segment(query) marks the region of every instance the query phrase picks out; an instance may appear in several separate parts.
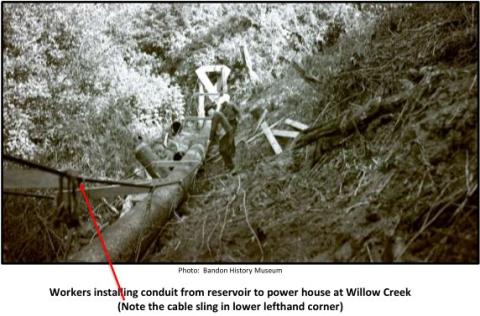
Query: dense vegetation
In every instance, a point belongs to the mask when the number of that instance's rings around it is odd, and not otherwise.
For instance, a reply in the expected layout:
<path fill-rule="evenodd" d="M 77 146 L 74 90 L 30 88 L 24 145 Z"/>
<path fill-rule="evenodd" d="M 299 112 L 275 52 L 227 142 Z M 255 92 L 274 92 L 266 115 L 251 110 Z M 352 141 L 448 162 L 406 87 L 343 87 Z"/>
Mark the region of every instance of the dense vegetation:
<path fill-rule="evenodd" d="M 3 130 L 4 152 L 61 167 L 72 167 L 85 173 L 121 177 L 128 174 L 133 164 L 131 152 L 135 132 L 152 139 L 161 135 L 163 127 L 171 121 L 173 115 L 180 116 L 184 114 L 186 105 L 193 106 L 191 95 L 196 87 L 195 69 L 202 65 L 215 63 L 226 64 L 234 70 L 231 78 L 232 92 L 235 96 L 244 97 L 246 92 L 246 75 L 239 46 L 248 44 L 259 77 L 265 84 L 283 74 L 278 66 L 280 57 L 292 58 L 314 52 L 329 30 L 327 24 L 335 19 L 341 26 L 361 19 L 354 9 L 346 5 L 324 6 L 309 4 L 301 5 L 229 4 L 5 4 L 3 8 L 4 103 L 5 123 Z"/>
<path fill-rule="evenodd" d="M 418 4 L 414 5 L 395 5 L 382 12 L 372 22 L 338 37 L 334 45 L 311 55 L 305 54 L 299 63 L 285 69 L 285 76 L 257 94 L 248 105 L 269 109 L 268 123 L 272 124 L 288 116 L 311 125 L 292 145 L 283 141 L 284 153 L 273 157 L 269 143 L 263 138 L 244 143 L 237 156 L 242 171 L 235 177 L 225 177 L 220 171 L 220 161 L 214 161 L 198 179 L 199 184 L 181 211 L 190 214 L 185 221 L 172 222 L 161 240 L 152 261 L 178 261 L 357 262 L 474 262 L 478 260 L 478 28 L 478 6 L 473 4 Z M 250 140 L 256 125 L 254 120 L 244 120 L 239 139 Z"/>

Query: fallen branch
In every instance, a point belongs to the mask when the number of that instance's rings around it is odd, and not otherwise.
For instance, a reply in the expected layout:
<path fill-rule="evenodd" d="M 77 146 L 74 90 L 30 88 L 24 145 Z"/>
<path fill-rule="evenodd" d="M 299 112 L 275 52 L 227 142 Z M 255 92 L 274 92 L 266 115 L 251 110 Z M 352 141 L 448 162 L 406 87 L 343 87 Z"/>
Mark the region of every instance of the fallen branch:
<path fill-rule="evenodd" d="M 304 131 L 297 139 L 295 146 L 295 148 L 301 148 L 323 137 L 340 136 L 346 136 L 358 129 L 364 129 L 373 120 L 381 115 L 396 111 L 402 108 L 401 106 L 412 92 L 408 91 L 384 99 L 378 98 L 373 99 L 358 112 L 354 113 L 350 112 L 334 119 L 326 123 L 310 127 Z"/>
<path fill-rule="evenodd" d="M 322 84 L 322 80 L 321 79 L 310 74 L 297 63 L 295 61 L 291 61 L 286 59 L 285 60 L 290 63 L 293 67 L 305 81 L 312 85 L 316 88 L 318 84 Z"/>
<path fill-rule="evenodd" d="M 408 242 L 402 250 L 396 257 L 395 260 L 399 260 L 416 239 L 428 228 L 431 226 L 444 211 L 457 202 L 465 197 L 461 204 L 451 213 L 455 214 L 458 209 L 462 209 L 465 205 L 468 198 L 468 191 L 466 195 L 462 188 L 462 190 L 458 191 L 450 196 L 454 196 L 441 208 L 439 210 L 428 222 L 425 222 L 417 232 Z M 464 196 L 467 195 L 467 197 Z"/>
<path fill-rule="evenodd" d="M 266 110 L 265 108 L 259 120 L 258 121 L 256 128 L 254 129 L 254 133 L 258 130 L 264 120 L 265 119 L 268 112 L 267 108 Z"/>
<path fill-rule="evenodd" d="M 248 226 L 254 236 L 257 243 L 260 251 L 261 253 L 261 261 L 263 262 L 264 257 L 264 253 L 262 245 L 255 231 L 251 225 L 249 219 L 248 220 L 248 215 L 246 207 L 246 193 L 244 189 L 243 191 L 243 206 L 245 215 L 245 219 Z"/>
<path fill-rule="evenodd" d="M 118 216 L 120 214 L 119 211 L 104 198 L 102 198 L 102 202 L 106 205 L 108 209 L 116 215 Z"/>

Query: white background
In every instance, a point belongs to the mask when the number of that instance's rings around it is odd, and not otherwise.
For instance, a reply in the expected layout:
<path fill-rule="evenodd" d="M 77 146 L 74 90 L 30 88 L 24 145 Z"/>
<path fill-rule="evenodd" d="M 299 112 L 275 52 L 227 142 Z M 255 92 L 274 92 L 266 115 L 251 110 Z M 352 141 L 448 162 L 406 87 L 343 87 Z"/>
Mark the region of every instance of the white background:
<path fill-rule="evenodd" d="M 304 301 L 308 303 L 337 303 L 341 300 L 344 305 L 343 315 L 437 315 L 479 315 L 480 279 L 480 269 L 478 265 L 303 265 L 263 266 L 273 268 L 280 267 L 284 270 L 282 275 L 238 275 L 234 274 L 222 275 L 192 275 L 178 274 L 178 265 L 114 265 L 122 287 L 133 289 L 158 289 L 170 287 L 196 289 L 238 289 L 246 287 L 266 290 L 271 289 L 335 289 L 349 287 L 365 287 L 370 289 L 401 288 L 410 287 L 413 297 L 399 297 L 395 298 L 377 297 L 281 298 L 270 299 L 257 297 L 243 299 L 233 298 L 137 298 L 126 298 L 130 302 L 139 302 L 174 303 L 187 300 L 193 304 L 203 301 L 218 303 L 222 300 L 228 303 L 232 301 L 255 303 L 279 301 L 297 303 Z M 114 280 L 108 265 L 1 265 L 0 270 L 0 315 L 118 315 L 117 306 L 119 297 L 82 297 L 70 298 L 50 297 L 49 287 L 85 289 L 102 288 L 116 289 Z M 231 315 L 233 311 L 227 312 L 174 312 L 147 311 L 143 312 L 122 312 L 122 314 L 147 315 L 159 314 L 176 315 L 194 314 L 199 315 Z M 314 315 L 319 313 L 338 316 L 339 312 L 247 312 L 243 311 L 234 313 L 240 315 L 261 315 L 266 314 L 297 315 L 301 314 Z M 194 267 L 202 269 L 205 265 L 181 265 L 185 267 Z M 236 267 L 254 268 L 258 265 L 237 265 Z M 230 268 L 226 265 L 220 266 L 224 268 Z M 207 265 L 211 268 L 216 265 Z"/>
<path fill-rule="evenodd" d="M 341 300 L 344 305 L 344 315 L 368 316 L 447 315 L 480 315 L 480 267 L 476 265 L 301 265 L 263 266 L 272 268 L 279 267 L 283 268 L 283 275 L 193 275 L 177 274 L 177 265 L 116 265 L 115 268 L 122 287 L 137 289 L 159 289 L 166 287 L 197 289 L 238 289 L 246 287 L 266 290 L 271 289 L 336 289 L 350 287 L 365 287 L 369 289 L 378 289 L 391 288 L 402 289 L 409 286 L 413 296 L 392 298 L 378 297 L 282 298 L 271 299 L 254 297 L 244 299 L 232 298 L 191 298 L 187 300 L 194 304 L 201 301 L 218 303 L 222 300 L 228 303 L 232 301 L 256 303 L 279 301 L 294 303 L 305 301 L 309 303 L 337 303 Z M 118 315 L 117 307 L 118 297 L 83 297 L 69 298 L 51 297 L 48 289 L 52 287 L 83 289 L 104 288 L 116 289 L 116 285 L 108 265 L 0 265 L 0 315 L 83 315 Z M 146 311 L 144 312 L 122 312 L 131 315 L 152 315 L 156 314 L 177 315 L 193 314 L 198 315 L 232 315 L 233 312 L 161 312 Z M 301 314 L 310 315 L 338 315 L 339 312 L 242 312 L 233 313 L 239 315 L 297 315 Z M 186 300 L 184 298 L 159 298 L 126 298 L 130 302 L 147 303 L 151 301 L 168 304 Z M 204 265 L 191 265 L 202 270 Z M 257 265 L 247 265 L 242 267 L 253 268 Z"/>

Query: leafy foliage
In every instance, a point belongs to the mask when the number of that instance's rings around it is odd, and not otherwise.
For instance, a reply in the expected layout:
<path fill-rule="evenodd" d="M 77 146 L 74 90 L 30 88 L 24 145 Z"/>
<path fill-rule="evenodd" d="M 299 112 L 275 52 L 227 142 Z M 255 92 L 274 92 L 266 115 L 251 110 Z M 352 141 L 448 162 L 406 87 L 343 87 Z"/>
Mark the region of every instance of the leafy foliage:
<path fill-rule="evenodd" d="M 5 125 L 3 131 L 5 152 L 14 154 L 60 166 L 72 165 L 84 172 L 121 176 L 126 166 L 131 165 L 131 149 L 133 145 L 133 134 L 139 133 L 152 137 L 161 132 L 161 127 L 170 120 L 173 113 L 179 115 L 183 114 L 183 96 L 178 86 L 174 84 L 168 76 L 152 74 L 156 59 L 137 50 L 131 33 L 132 19 L 145 8 L 135 5 L 39 4 L 7 4 L 5 8 L 4 29 L 4 97 Z M 105 158 L 116 152 L 118 159 L 110 160 L 105 166 Z"/>
<path fill-rule="evenodd" d="M 210 64 L 225 64 L 233 70 L 229 78 L 229 92 L 237 104 L 253 106 L 256 100 L 277 108 L 298 106 L 300 98 L 307 104 L 318 103 L 319 96 L 298 78 L 285 60 L 301 61 L 306 56 L 321 54 L 321 46 L 329 32 L 329 23 L 339 23 L 348 35 L 369 15 L 362 13 L 349 4 L 228 4 L 224 3 L 192 4 L 154 4 L 10 3 L 3 6 L 3 114 L 3 152 L 20 156 L 55 167 L 76 169 L 85 175 L 129 178 L 136 166 L 133 151 L 136 136 L 140 134 L 148 141 L 156 141 L 173 118 L 195 111 L 193 93 L 198 86 L 194 70 L 200 66 Z M 16 229 L 8 231 L 7 242 L 12 260 L 28 260 L 51 261 L 65 256 L 68 251 L 64 244 L 66 231 L 51 230 L 43 220 L 52 214 L 48 206 L 34 204 L 32 199 L 20 200 L 16 197 L 9 199 L 7 207 L 22 209 L 16 215 L 8 213 L 7 223 Z M 256 86 L 250 83 L 241 50 L 243 44 L 249 49 L 254 70 L 260 79 Z M 47 230 L 48 234 L 27 248 L 17 247 L 28 242 L 32 235 L 26 233 L 31 225 Z M 29 211 L 37 207 L 43 207 L 34 219 Z M 340 32 L 334 39 L 341 41 L 344 33 Z M 46 238 L 51 235 L 56 239 L 53 244 Z"/>
<path fill-rule="evenodd" d="M 348 5 L 318 4 L 196 4 L 192 5 L 176 4 L 153 4 L 148 10 L 144 11 L 136 24 L 135 36 L 141 51 L 156 57 L 160 61 L 156 72 L 166 72 L 173 75 L 185 91 L 193 91 L 196 87 L 196 80 L 191 71 L 202 65 L 216 63 L 225 64 L 234 69 L 230 78 L 231 92 L 236 100 L 248 98 L 253 92 L 252 88 L 245 85 L 247 74 L 240 49 L 244 44 L 251 54 L 254 70 L 259 76 L 264 86 L 268 86 L 272 81 L 284 76 L 284 71 L 287 66 L 282 60 L 301 59 L 303 56 L 318 52 L 320 44 L 328 33 L 328 23 L 334 21 L 345 24 L 346 33 L 356 28 L 360 21 L 369 15 L 361 14 L 354 8 Z"/>

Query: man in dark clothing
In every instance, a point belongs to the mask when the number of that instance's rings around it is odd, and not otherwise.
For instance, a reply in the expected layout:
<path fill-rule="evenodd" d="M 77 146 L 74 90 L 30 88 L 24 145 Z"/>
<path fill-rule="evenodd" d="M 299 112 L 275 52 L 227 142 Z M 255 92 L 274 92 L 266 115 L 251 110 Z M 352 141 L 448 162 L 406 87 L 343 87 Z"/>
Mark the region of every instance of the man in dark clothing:
<path fill-rule="evenodd" d="M 238 123 L 237 120 L 239 117 L 240 113 L 237 107 L 229 101 L 223 103 L 221 110 L 213 112 L 211 130 L 209 139 L 211 144 L 216 140 L 217 133 L 220 132 L 219 151 L 224 161 L 225 167 L 229 171 L 234 169 L 234 164 L 233 160 L 235 156 L 235 134 Z M 223 126 L 223 130 L 219 130 L 219 125 Z"/>

